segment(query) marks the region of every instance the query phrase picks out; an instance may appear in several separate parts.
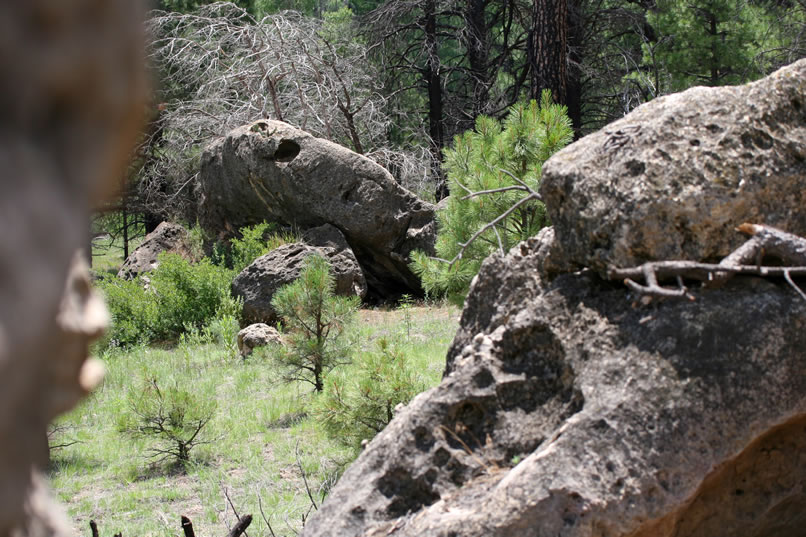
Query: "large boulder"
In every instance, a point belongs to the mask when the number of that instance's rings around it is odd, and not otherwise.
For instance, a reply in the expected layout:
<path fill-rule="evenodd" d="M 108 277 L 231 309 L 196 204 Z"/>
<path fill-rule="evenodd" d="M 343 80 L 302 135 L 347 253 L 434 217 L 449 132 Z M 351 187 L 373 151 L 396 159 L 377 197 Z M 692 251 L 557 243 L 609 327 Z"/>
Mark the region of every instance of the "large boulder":
<path fill-rule="evenodd" d="M 410 252 L 415 249 L 432 251 L 435 238 L 434 206 L 421 200 L 397 184 L 387 171 L 372 161 L 332 142 L 314 137 L 283 122 L 268 120 L 261 120 L 234 130 L 208 147 L 203 154 L 199 184 L 200 194 L 200 225 L 209 232 L 227 237 L 241 227 L 264 221 L 277 221 L 303 230 L 330 223 L 343 233 L 363 268 L 372 291 L 383 296 L 419 289 L 419 282 L 408 266 Z"/>
<path fill-rule="evenodd" d="M 568 261 L 604 272 L 608 266 L 632 266 L 650 260 L 667 259 L 714 260 L 726 255 L 742 241 L 742 237 L 729 231 L 744 221 L 771 225 L 799 235 L 806 234 L 806 187 L 806 60 L 802 60 L 758 82 L 738 87 L 696 88 L 650 101 L 630 114 L 557 153 L 544 165 L 541 191 L 557 236 L 557 246 Z"/>
<path fill-rule="evenodd" d="M 449 353 L 447 375 L 439 386 L 415 398 L 369 446 L 346 472 L 325 503 L 306 524 L 303 535 L 445 536 L 728 537 L 738 535 L 800 536 L 806 520 L 806 467 L 803 463 L 806 419 L 806 302 L 789 288 L 758 279 L 733 280 L 723 289 L 695 291 L 697 300 L 668 302 L 643 308 L 635 306 L 622 286 L 603 281 L 592 270 L 563 275 L 548 283 L 535 274 L 542 244 L 534 238 L 503 257 L 486 260 L 463 310 L 460 330 Z"/>
<path fill-rule="evenodd" d="M 466 300 L 458 333 L 448 353 L 445 377 L 439 386 L 418 396 L 371 442 L 306 525 L 302 535 L 433 536 L 660 537 L 801 536 L 806 525 L 806 436 L 806 302 L 784 282 L 736 276 L 720 288 L 689 288 L 692 300 L 638 299 L 621 284 L 601 277 L 608 264 L 632 265 L 648 259 L 683 257 L 706 260 L 725 255 L 742 240 L 732 227 L 746 220 L 782 226 L 804 233 L 804 162 L 796 157 L 804 146 L 803 78 L 806 63 L 799 63 L 747 88 L 696 89 L 639 110 L 615 126 L 571 146 L 546 164 L 543 192 L 554 227 L 483 264 Z M 663 154 L 675 150 L 679 160 L 664 164 Z M 748 112 L 729 121 L 734 106 Z M 664 124 L 680 129 L 665 134 Z"/>
<path fill-rule="evenodd" d="M 126 279 L 133 279 L 143 273 L 153 271 L 158 265 L 158 255 L 164 252 L 170 252 L 185 256 L 189 255 L 188 233 L 186 229 L 178 224 L 167 222 L 161 222 L 155 230 L 147 235 L 144 240 L 129 256 L 124 262 L 116 276 Z"/>
<path fill-rule="evenodd" d="M 303 237 L 305 241 L 281 246 L 258 258 L 234 278 L 232 285 L 233 296 L 244 298 L 243 315 L 248 322 L 273 324 L 279 319 L 271 304 L 275 292 L 284 285 L 291 283 L 299 277 L 306 258 L 311 255 L 319 255 L 324 257 L 330 262 L 332 274 L 335 280 L 335 294 L 345 296 L 355 295 L 364 298 L 367 292 L 367 284 L 360 266 L 340 231 L 333 226 L 325 225 L 308 231 Z"/>

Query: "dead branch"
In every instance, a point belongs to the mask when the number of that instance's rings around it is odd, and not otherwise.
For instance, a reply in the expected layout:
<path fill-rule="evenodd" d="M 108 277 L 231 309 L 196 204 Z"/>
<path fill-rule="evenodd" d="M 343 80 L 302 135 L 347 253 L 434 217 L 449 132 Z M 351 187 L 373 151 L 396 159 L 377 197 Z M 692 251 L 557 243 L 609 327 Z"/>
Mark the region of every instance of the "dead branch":
<path fill-rule="evenodd" d="M 181 525 L 184 533 L 184 537 L 195 537 L 195 534 L 192 523 L 189 518 L 185 516 L 181 516 Z"/>
<path fill-rule="evenodd" d="M 297 442 L 295 446 L 295 451 L 296 461 L 299 469 L 301 473 L 307 494 L 309 498 L 314 509 L 318 510 L 318 507 L 312 493 L 307 480 L 307 477 L 302 465 L 299 452 L 299 442 Z"/>
<path fill-rule="evenodd" d="M 230 532 L 227 537 L 238 537 L 243 534 L 246 535 L 245 531 L 251 523 L 253 518 L 252 515 L 245 515 L 244 517 L 239 519 L 238 523 L 234 526 Z"/>
<path fill-rule="evenodd" d="M 462 259 L 464 253 L 468 247 L 484 233 L 490 229 L 494 229 L 496 225 L 507 218 L 511 214 L 523 205 L 530 201 L 540 199 L 539 194 L 533 193 L 522 198 L 500 215 L 493 220 L 483 226 L 464 243 L 459 243 L 460 249 L 458 253 L 448 262 L 451 266 L 458 261 Z M 431 258 L 440 261 L 447 261 L 440 258 Z"/>
<path fill-rule="evenodd" d="M 631 289 L 641 294 L 669 298 L 684 298 L 695 300 L 683 283 L 684 278 L 703 282 L 707 286 L 712 287 L 720 285 L 734 275 L 754 275 L 764 277 L 782 277 L 806 301 L 806 294 L 792 281 L 792 276 L 806 276 L 806 239 L 769 226 L 745 223 L 736 230 L 751 236 L 746 242 L 728 255 L 718 264 L 701 263 L 693 261 L 664 261 L 648 262 L 636 267 L 624 268 L 608 268 L 608 278 L 612 280 L 621 279 Z M 764 256 L 775 256 L 783 265 L 765 266 L 761 264 Z M 659 280 L 675 278 L 677 282 L 677 288 L 660 285 Z M 637 279 L 642 279 L 644 284 L 636 283 Z"/>
<path fill-rule="evenodd" d="M 228 493 L 228 490 L 221 484 L 224 494 L 238 521 L 230 532 L 229 536 L 236 537 L 242 534 L 242 533 L 248 537 L 248 534 L 245 533 L 246 528 L 248 527 L 252 519 L 252 515 L 247 515 L 242 519 L 236 509 Z M 240 526 L 242 521 L 247 519 L 248 517 L 248 521 L 243 525 L 238 533 L 234 533 Z"/>
<path fill-rule="evenodd" d="M 276 537 L 276 536 L 270 523 L 263 510 L 262 505 L 262 501 L 260 495 L 258 494 L 259 509 L 262 517 L 267 526 L 272 537 Z"/>

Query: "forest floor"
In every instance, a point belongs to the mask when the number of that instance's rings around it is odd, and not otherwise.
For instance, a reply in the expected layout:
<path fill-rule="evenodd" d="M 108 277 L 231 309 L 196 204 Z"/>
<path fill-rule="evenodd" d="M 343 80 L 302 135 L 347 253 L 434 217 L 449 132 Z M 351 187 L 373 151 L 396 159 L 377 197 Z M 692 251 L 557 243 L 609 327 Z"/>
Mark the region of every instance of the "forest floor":
<path fill-rule="evenodd" d="M 224 535 L 236 520 L 233 505 L 240 515 L 253 514 L 254 520 L 248 530 L 250 536 L 263 536 L 278 535 L 296 535 L 312 508 L 305 480 L 317 504 L 357 454 L 354 449 L 328 436 L 307 409 L 314 395 L 309 384 L 284 382 L 269 354 L 257 352 L 245 361 L 238 356 L 234 342 L 215 345 L 188 337 L 176 344 L 107 350 L 101 356 L 108 370 L 104 384 L 75 409 L 56 423 L 50 445 L 71 444 L 51 449 L 50 479 L 57 496 L 65 503 L 77 534 L 90 535 L 89 520 L 96 520 L 102 536 L 120 533 L 125 537 L 180 535 L 180 515 L 191 518 L 197 535 Z M 153 442 L 121 434 L 120 420 L 130 409 L 129 391 L 146 379 L 158 379 L 161 386 L 178 385 L 217 403 L 216 415 L 202 432 L 206 443 L 193 448 L 190 462 L 180 465 L 157 461 L 148 454 Z M 428 386 L 439 384 L 444 367 L 446 351 L 458 327 L 459 310 L 454 306 L 414 304 L 391 310 L 361 310 L 350 335 L 355 352 L 366 352 L 378 346 L 374 341 L 384 337 L 410 360 Z M 350 364 L 343 371 L 349 376 Z"/>

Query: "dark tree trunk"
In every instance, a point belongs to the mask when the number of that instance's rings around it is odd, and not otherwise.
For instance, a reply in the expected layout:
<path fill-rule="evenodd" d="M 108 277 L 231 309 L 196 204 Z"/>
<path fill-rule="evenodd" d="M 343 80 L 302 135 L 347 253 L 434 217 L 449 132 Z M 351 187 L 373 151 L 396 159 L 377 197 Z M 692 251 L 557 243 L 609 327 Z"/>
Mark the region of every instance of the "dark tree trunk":
<path fill-rule="evenodd" d="M 568 0 L 567 29 L 568 27 L 567 86 L 566 103 L 568 110 L 568 115 L 571 120 L 574 131 L 574 140 L 582 137 L 582 104 L 583 100 L 581 79 L 582 75 L 581 67 L 582 63 L 582 49 L 584 42 L 584 16 L 582 0 Z"/>
<path fill-rule="evenodd" d="M 431 147 L 433 164 L 432 168 L 437 184 L 435 193 L 437 202 L 448 195 L 448 189 L 441 168 L 442 150 L 444 146 L 444 130 L 443 101 L 437 31 L 436 0 L 425 0 L 424 11 L 424 42 L 427 61 L 425 68 L 425 75 L 428 98 L 429 135 L 431 139 Z"/>
<path fill-rule="evenodd" d="M 709 26 L 708 32 L 711 38 L 711 57 L 710 65 L 711 63 L 709 86 L 718 86 L 720 82 L 719 55 L 717 48 L 717 36 L 718 36 L 716 15 L 714 13 L 705 11 L 704 14 Z"/>
<path fill-rule="evenodd" d="M 323 392 L 324 385 L 323 384 L 323 373 L 324 373 L 321 361 L 321 358 L 317 358 L 314 364 L 314 382 L 315 392 L 319 393 Z"/>
<path fill-rule="evenodd" d="M 545 89 L 551 90 L 555 102 L 566 105 L 568 101 L 567 78 L 567 54 L 568 44 L 567 33 L 568 29 L 567 0 L 534 0 L 533 9 L 533 22 L 528 51 L 531 73 L 530 96 L 535 99 L 539 99 L 541 92 Z"/>
<path fill-rule="evenodd" d="M 126 207 L 126 200 L 124 199 L 122 208 L 121 212 L 122 222 L 123 244 L 123 249 L 124 251 L 123 256 L 124 260 L 128 259 L 129 255 L 129 230 L 128 215 Z"/>
<path fill-rule="evenodd" d="M 467 0 L 466 9 L 464 15 L 467 32 L 467 40 L 465 44 L 467 52 L 472 89 L 472 109 L 474 118 L 486 112 L 488 97 L 489 99 L 490 82 L 489 61 L 490 45 L 489 41 L 490 35 L 486 19 L 486 12 L 487 0 Z"/>

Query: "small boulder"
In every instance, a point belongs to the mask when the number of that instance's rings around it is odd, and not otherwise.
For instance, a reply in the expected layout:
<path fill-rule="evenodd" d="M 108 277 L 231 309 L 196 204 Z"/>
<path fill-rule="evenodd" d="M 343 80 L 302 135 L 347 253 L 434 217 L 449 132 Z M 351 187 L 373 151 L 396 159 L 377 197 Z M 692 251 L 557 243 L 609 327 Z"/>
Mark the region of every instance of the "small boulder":
<path fill-rule="evenodd" d="M 237 336 L 237 343 L 240 355 L 243 357 L 249 356 L 255 348 L 269 345 L 270 344 L 282 344 L 282 337 L 279 331 L 272 327 L 264 323 L 256 323 L 248 326 L 240 331 Z"/>
<path fill-rule="evenodd" d="M 653 260 L 682 259 L 707 262 L 721 259 L 745 240 L 741 235 L 730 230 L 745 222 L 770 225 L 798 235 L 806 235 L 806 187 L 806 60 L 801 60 L 763 79 L 745 86 L 712 88 L 700 87 L 652 100 L 621 119 L 559 151 L 544 165 L 541 192 L 556 233 L 556 243 L 567 261 L 605 273 L 608 265 L 627 267 Z"/>
<path fill-rule="evenodd" d="M 162 222 L 154 231 L 147 235 L 141 245 L 132 252 L 121 267 L 117 276 L 124 279 L 131 280 L 143 273 L 153 271 L 158 265 L 158 257 L 160 253 L 171 252 L 185 256 L 189 256 L 188 234 L 187 230 L 179 224 L 168 222 Z"/>
<path fill-rule="evenodd" d="M 284 285 L 291 283 L 299 277 L 305 258 L 316 253 L 329 261 L 336 284 L 335 294 L 346 296 L 356 295 L 363 299 L 367 293 L 367 284 L 360 266 L 340 231 L 333 226 L 327 225 L 306 232 L 304 239 L 310 243 L 303 242 L 284 245 L 258 258 L 241 272 L 233 281 L 232 286 L 233 295 L 244 299 L 243 314 L 244 318 L 251 322 L 275 323 L 278 319 L 271 302 L 275 292 Z"/>

